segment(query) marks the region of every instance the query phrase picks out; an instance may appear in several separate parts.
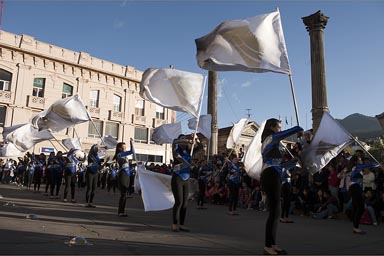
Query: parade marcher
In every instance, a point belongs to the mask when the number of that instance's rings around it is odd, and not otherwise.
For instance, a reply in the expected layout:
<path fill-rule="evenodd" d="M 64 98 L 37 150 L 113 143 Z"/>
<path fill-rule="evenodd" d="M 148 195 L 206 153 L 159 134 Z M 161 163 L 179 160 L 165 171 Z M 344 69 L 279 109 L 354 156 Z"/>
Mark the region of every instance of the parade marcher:
<path fill-rule="evenodd" d="M 291 203 L 291 193 L 292 195 L 291 186 L 291 174 L 290 170 L 283 169 L 281 173 L 281 196 L 282 200 L 281 205 L 281 215 L 280 222 L 285 223 L 293 223 L 293 221 L 288 217 L 289 215 Z"/>
<path fill-rule="evenodd" d="M 63 176 L 64 169 L 65 163 L 65 159 L 64 159 L 62 151 L 58 151 L 54 159 L 53 169 L 54 167 L 53 176 L 53 184 L 51 184 L 51 199 L 58 199 L 59 197 L 59 192 L 61 187 Z M 56 192 L 54 195 L 54 191 L 56 187 Z"/>
<path fill-rule="evenodd" d="M 99 148 L 97 144 L 93 144 L 91 148 L 88 155 L 88 165 L 86 171 L 86 203 L 85 207 L 89 207 L 93 208 L 97 207 L 93 204 L 93 200 L 95 195 L 96 184 L 97 186 L 98 173 L 101 167 L 101 163 L 100 159 L 98 155 Z"/>
<path fill-rule="evenodd" d="M 110 191 L 112 187 L 113 190 L 114 195 L 116 192 L 117 184 L 117 180 L 118 164 L 116 163 L 112 163 L 111 165 L 110 163 L 107 179 L 107 188 L 108 194 Z"/>
<path fill-rule="evenodd" d="M 190 155 L 191 145 L 193 144 L 193 140 L 187 138 L 185 135 L 181 134 L 178 138 L 173 141 L 172 146 L 172 150 L 174 162 L 172 178 L 171 179 L 171 187 L 175 202 L 172 213 L 173 217 L 172 231 L 176 232 L 180 230 L 188 232 L 190 230 L 184 226 L 186 214 L 189 192 L 189 185 L 190 171 L 191 167 L 190 164 L 192 159 Z"/>
<path fill-rule="evenodd" d="M 86 167 L 86 166 L 84 162 L 79 162 L 77 170 L 78 171 L 77 173 L 77 177 L 78 187 L 81 191 L 81 188 L 85 187 L 85 177 L 86 171 L 85 173 Z"/>
<path fill-rule="evenodd" d="M 204 207 L 206 190 L 208 181 L 210 176 L 212 175 L 212 167 L 208 163 L 206 160 L 202 160 L 201 163 L 198 174 L 198 179 L 199 193 L 197 203 L 197 209 L 206 209 L 206 207 Z"/>
<path fill-rule="evenodd" d="M 133 140 L 131 137 L 130 142 L 130 150 L 126 152 L 126 144 L 123 142 L 117 143 L 115 153 L 113 160 L 116 160 L 119 169 L 117 177 L 117 181 L 120 192 L 120 196 L 118 210 L 118 217 L 126 217 L 125 209 L 127 194 L 129 188 L 130 182 L 130 176 L 133 176 L 129 165 L 129 161 L 128 156 L 134 154 Z"/>
<path fill-rule="evenodd" d="M 352 169 L 350 178 L 351 182 L 349 188 L 349 192 L 352 202 L 352 211 L 353 233 L 356 234 L 360 234 L 362 235 L 367 233 L 359 228 L 360 220 L 364 212 L 365 207 L 363 191 L 363 168 L 377 167 L 379 165 L 375 163 L 366 163 L 365 165 L 359 156 L 355 162 L 356 164 Z"/>
<path fill-rule="evenodd" d="M 276 236 L 278 223 L 280 212 L 281 179 L 281 172 L 283 168 L 288 169 L 296 165 L 296 162 L 282 163 L 283 149 L 280 141 L 287 137 L 303 131 L 301 127 L 297 126 L 281 132 L 281 121 L 277 119 L 272 118 L 267 120 L 261 137 L 263 166 L 262 169 L 261 177 L 260 177 L 262 189 L 266 194 L 269 207 L 269 215 L 266 223 L 265 236 L 265 242 L 264 253 L 272 255 L 285 254 L 286 252 L 277 246 Z"/>
<path fill-rule="evenodd" d="M 67 154 L 65 158 L 64 180 L 65 180 L 64 198 L 64 202 L 68 202 L 67 198 L 69 187 L 71 188 L 71 202 L 74 203 L 76 202 L 75 199 L 76 173 L 79 161 L 84 161 L 85 159 L 85 154 L 82 150 L 72 148 Z"/>
<path fill-rule="evenodd" d="M 49 156 L 47 161 L 47 165 L 45 175 L 46 185 L 45 189 L 45 193 L 48 197 L 49 194 L 48 189 L 51 189 L 54 183 L 54 171 L 55 157 L 55 153 L 53 152 L 51 152 Z"/>
<path fill-rule="evenodd" d="M 32 186 L 33 179 L 35 170 L 35 157 L 32 153 L 32 155 L 30 155 L 28 159 L 27 170 L 26 176 L 27 190 L 30 190 Z"/>
<path fill-rule="evenodd" d="M 238 161 L 238 157 L 234 154 L 230 154 L 229 159 L 226 159 L 227 163 L 226 161 L 228 172 L 227 179 L 227 183 L 229 190 L 229 210 L 228 214 L 231 215 L 239 215 L 236 211 L 237 206 L 238 202 L 240 185 L 241 180 L 240 179 L 240 171 L 237 165 Z"/>
<path fill-rule="evenodd" d="M 34 190 L 35 192 L 39 192 L 43 173 L 45 169 L 46 165 L 46 158 L 43 152 L 37 158 L 35 162 L 34 182 Z"/>

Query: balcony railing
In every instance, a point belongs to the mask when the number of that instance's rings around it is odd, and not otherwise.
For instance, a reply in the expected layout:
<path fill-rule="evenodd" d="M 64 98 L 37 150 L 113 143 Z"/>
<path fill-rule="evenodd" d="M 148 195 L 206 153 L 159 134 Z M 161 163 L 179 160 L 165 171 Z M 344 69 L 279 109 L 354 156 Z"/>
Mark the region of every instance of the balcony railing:
<path fill-rule="evenodd" d="M 114 121 L 122 122 L 124 117 L 124 113 L 123 112 L 119 112 L 111 110 L 109 112 L 109 120 Z"/>
<path fill-rule="evenodd" d="M 91 117 L 100 118 L 100 108 L 95 107 L 87 106 L 87 108 Z"/>
<path fill-rule="evenodd" d="M 11 103 L 12 101 L 12 93 L 9 91 L 0 91 L 0 102 L 5 103 Z"/>
<path fill-rule="evenodd" d="M 132 117 L 132 123 L 135 124 L 142 125 L 146 125 L 146 117 L 144 116 L 138 116 L 133 114 Z"/>
<path fill-rule="evenodd" d="M 39 97 L 31 95 L 28 95 L 28 99 L 27 103 L 28 107 L 42 109 L 44 109 L 45 103 L 45 98 L 43 97 Z"/>

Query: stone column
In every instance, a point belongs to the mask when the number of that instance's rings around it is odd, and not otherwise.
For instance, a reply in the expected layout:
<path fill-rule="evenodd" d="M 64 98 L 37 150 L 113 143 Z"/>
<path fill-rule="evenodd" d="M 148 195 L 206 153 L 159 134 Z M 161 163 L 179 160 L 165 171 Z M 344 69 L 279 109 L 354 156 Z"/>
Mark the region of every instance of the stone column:
<path fill-rule="evenodd" d="M 208 96 L 207 113 L 212 115 L 211 132 L 211 138 L 210 143 L 209 152 L 206 152 L 211 156 L 212 156 L 218 152 L 218 128 L 217 119 L 218 121 L 217 114 L 217 101 L 218 77 L 217 72 L 212 71 L 208 71 Z"/>
<path fill-rule="evenodd" d="M 324 111 L 329 111 L 327 102 L 326 83 L 325 66 L 325 62 L 323 42 L 323 32 L 329 18 L 319 11 L 311 15 L 302 18 L 310 37 L 311 65 L 312 96 L 312 120 L 313 122 L 312 126 L 315 133 L 319 126 Z"/>

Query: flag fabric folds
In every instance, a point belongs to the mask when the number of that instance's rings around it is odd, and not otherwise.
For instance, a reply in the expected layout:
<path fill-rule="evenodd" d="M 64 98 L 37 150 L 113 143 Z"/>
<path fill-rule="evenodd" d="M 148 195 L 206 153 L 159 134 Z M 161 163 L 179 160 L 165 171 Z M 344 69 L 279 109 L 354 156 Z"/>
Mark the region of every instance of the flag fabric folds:
<path fill-rule="evenodd" d="M 80 138 L 67 138 L 62 140 L 62 144 L 69 150 L 73 148 L 74 149 L 80 149 L 80 150 L 82 149 L 81 145 L 81 141 Z"/>
<path fill-rule="evenodd" d="M 28 150 L 34 146 L 36 144 L 43 141 L 52 139 L 53 137 L 52 133 L 48 130 L 44 130 L 40 131 L 32 126 L 31 124 L 26 124 L 22 126 L 7 134 L 6 138 L 5 139 L 6 142 L 12 142 L 17 149 L 22 152 L 24 152 Z"/>
<path fill-rule="evenodd" d="M 178 122 L 177 123 L 169 124 L 164 124 L 154 129 L 152 136 L 152 140 L 157 144 L 171 144 L 175 138 L 176 139 L 182 132 L 181 124 L 182 123 Z"/>
<path fill-rule="evenodd" d="M 209 114 L 205 115 L 201 115 L 199 119 L 199 123 L 198 126 L 197 131 L 204 135 L 207 139 L 210 139 L 211 137 L 211 128 L 212 116 Z M 189 129 L 194 130 L 196 129 L 197 123 L 197 118 L 195 117 L 188 120 L 188 125 Z"/>
<path fill-rule="evenodd" d="M 141 194 L 144 206 L 144 211 L 157 211 L 169 209 L 173 207 L 175 201 L 172 193 L 171 186 L 171 176 L 146 170 L 144 165 L 138 165 L 137 171 L 139 184 L 138 185 L 141 190 Z"/>
<path fill-rule="evenodd" d="M 197 49 L 197 62 L 200 67 L 207 70 L 216 71 L 242 71 L 259 73 L 268 71 L 286 74 L 291 74 L 289 64 L 285 41 L 283 33 L 279 11 L 260 15 L 246 19 L 227 21 L 222 23 L 218 26 L 210 33 L 202 37 L 195 40 Z"/>
<path fill-rule="evenodd" d="M 85 122 L 90 120 L 88 113 L 79 95 L 75 95 L 70 97 L 58 100 L 51 105 L 48 109 L 38 114 L 31 120 L 32 125 L 40 130 L 45 130 L 49 129 L 55 132 L 57 132 L 77 124 Z"/>
<path fill-rule="evenodd" d="M 180 111 L 189 113 L 196 117 L 199 117 L 199 111 L 204 89 L 204 76 L 200 74 L 187 72 L 174 69 L 161 69 L 149 68 L 144 72 L 140 86 L 140 95 L 145 99 L 162 106 L 176 111 Z"/>
<path fill-rule="evenodd" d="M 305 166 L 312 174 L 320 170 L 324 167 L 346 147 L 352 142 L 353 142 L 352 135 L 338 122 L 327 112 L 324 112 L 318 129 L 311 142 L 307 148 L 303 150 L 302 155 L 303 162 Z"/>
<path fill-rule="evenodd" d="M 118 144 L 118 142 L 114 137 L 110 135 L 106 135 L 105 137 L 104 135 L 103 141 L 104 143 L 108 150 L 109 149 L 115 149 L 117 144 Z"/>
<path fill-rule="evenodd" d="M 262 149 L 261 136 L 263 132 L 265 125 L 266 121 L 263 121 L 263 122 L 256 133 L 248 147 L 248 148 L 245 153 L 243 162 L 246 171 L 249 176 L 255 179 L 260 180 L 260 177 L 262 169 L 263 164 L 262 153 Z"/>
<path fill-rule="evenodd" d="M 234 148 L 237 143 L 238 145 L 238 141 L 244 128 L 247 124 L 248 123 L 248 119 L 240 119 L 232 128 L 230 133 L 227 139 L 226 147 L 229 149 Z"/>
<path fill-rule="evenodd" d="M 4 144 L 1 148 L 1 156 L 4 157 L 15 157 L 19 156 L 24 153 L 17 149 L 15 145 L 11 142 L 10 142 L 6 144 Z"/>

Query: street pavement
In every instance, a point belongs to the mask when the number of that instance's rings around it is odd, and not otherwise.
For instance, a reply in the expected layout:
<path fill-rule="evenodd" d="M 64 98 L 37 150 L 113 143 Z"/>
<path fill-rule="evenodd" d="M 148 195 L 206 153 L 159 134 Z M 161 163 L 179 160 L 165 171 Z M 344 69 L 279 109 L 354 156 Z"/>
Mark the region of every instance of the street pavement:
<path fill-rule="evenodd" d="M 227 215 L 227 206 L 207 204 L 208 210 L 198 210 L 194 201 L 189 202 L 185 226 L 190 228 L 192 232 L 171 232 L 171 210 L 152 212 L 144 212 L 141 196 L 136 194 L 127 201 L 127 217 L 117 217 L 118 194 L 109 193 L 105 190 L 98 189 L 94 201 L 98 208 L 85 208 L 85 189 L 80 190 L 76 188 L 76 204 L 65 202 L 61 199 L 50 199 L 42 193 L 34 193 L 16 185 L 0 184 L 0 254 L 5 255 L 167 255 L 255 255 L 262 254 L 264 242 L 264 229 L 267 212 L 239 209 L 239 216 Z M 278 224 L 278 245 L 288 251 L 289 255 L 384 255 L 384 224 L 377 226 L 361 226 L 368 234 L 358 235 L 352 233 L 352 223 L 345 219 L 314 220 L 308 217 L 294 215 L 292 224 Z M 87 246 L 69 246 L 68 241 L 74 237 L 84 237 L 88 242 Z"/>

